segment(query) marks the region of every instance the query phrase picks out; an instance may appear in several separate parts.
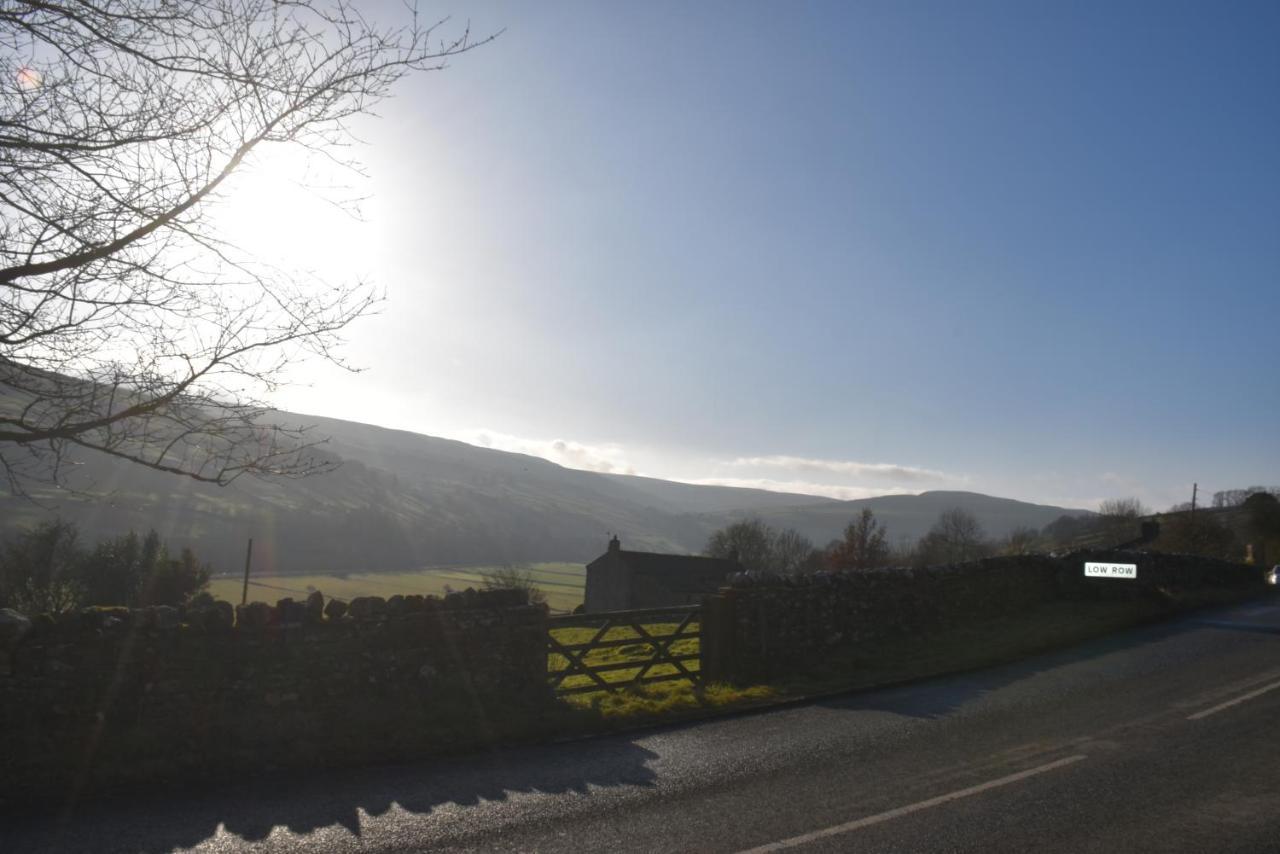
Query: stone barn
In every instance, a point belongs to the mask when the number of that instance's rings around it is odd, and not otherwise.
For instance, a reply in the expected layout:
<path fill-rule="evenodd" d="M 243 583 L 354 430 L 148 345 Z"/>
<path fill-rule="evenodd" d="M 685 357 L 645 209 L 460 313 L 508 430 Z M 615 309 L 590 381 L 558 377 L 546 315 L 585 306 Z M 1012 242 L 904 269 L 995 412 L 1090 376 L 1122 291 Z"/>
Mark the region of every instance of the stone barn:
<path fill-rule="evenodd" d="M 619 539 L 615 536 L 609 542 L 607 552 L 587 565 L 584 612 L 597 612 L 674 606 L 700 603 L 704 595 L 715 592 L 731 573 L 743 571 L 741 566 L 736 560 L 622 550 Z"/>

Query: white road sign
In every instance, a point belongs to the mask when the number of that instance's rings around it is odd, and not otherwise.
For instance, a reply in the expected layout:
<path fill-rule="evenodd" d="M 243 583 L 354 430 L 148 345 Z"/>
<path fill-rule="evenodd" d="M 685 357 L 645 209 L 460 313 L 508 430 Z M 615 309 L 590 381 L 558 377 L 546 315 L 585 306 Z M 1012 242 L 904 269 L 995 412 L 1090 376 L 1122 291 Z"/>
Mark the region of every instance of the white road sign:
<path fill-rule="evenodd" d="M 1137 564 L 1086 562 L 1084 566 L 1084 576 L 1092 577 L 1136 579 L 1137 573 Z"/>

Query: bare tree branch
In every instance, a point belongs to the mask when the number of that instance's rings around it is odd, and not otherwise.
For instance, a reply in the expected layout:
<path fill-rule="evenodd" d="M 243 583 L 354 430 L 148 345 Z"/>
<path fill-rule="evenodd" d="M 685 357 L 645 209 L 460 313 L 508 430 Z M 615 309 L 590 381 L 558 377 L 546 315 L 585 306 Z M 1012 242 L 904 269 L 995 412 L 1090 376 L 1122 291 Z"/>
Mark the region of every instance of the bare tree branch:
<path fill-rule="evenodd" d="M 290 145 L 358 166 L 337 156 L 353 142 L 347 120 L 370 111 L 406 73 L 443 69 L 447 60 L 492 39 L 473 40 L 468 30 L 440 39 L 445 21 L 423 26 L 412 9 L 408 23 L 389 30 L 372 24 L 347 0 L 0 0 L 0 466 L 11 491 L 33 482 L 61 484 L 63 456 L 69 448 L 90 449 L 198 480 L 227 483 L 242 475 L 301 475 L 324 470 L 334 464 L 301 429 L 271 426 L 260 396 L 275 387 L 286 364 L 309 354 L 335 362 L 344 328 L 375 306 L 378 296 L 360 283 L 338 287 L 262 265 L 220 236 L 209 209 L 227 193 L 228 180 L 265 146 Z"/>

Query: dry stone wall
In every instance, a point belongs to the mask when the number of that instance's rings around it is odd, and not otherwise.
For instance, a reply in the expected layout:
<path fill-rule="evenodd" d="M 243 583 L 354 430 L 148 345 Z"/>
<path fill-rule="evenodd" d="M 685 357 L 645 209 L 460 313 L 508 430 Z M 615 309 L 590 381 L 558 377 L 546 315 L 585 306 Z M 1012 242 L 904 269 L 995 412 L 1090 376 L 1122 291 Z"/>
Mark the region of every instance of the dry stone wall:
<path fill-rule="evenodd" d="M 283 766 L 318 767 L 397 759 L 486 743 L 526 731 L 549 709 L 545 656 L 546 606 L 528 604 L 522 591 L 469 592 L 440 599 L 418 597 L 368 598 L 324 608 L 323 599 L 249 605 L 235 614 L 226 602 L 187 611 L 161 607 L 142 610 L 92 609 L 58 618 L 0 616 L 0 806 L 39 800 L 46 803 L 141 782 L 217 779 Z"/>
<path fill-rule="evenodd" d="M 826 652 L 844 646 L 876 643 L 896 637 L 926 635 L 970 621 L 1016 614 L 1049 602 L 1064 600 L 1144 600 L 1207 587 L 1235 588 L 1245 594 L 1267 589 L 1261 568 L 1185 555 L 1109 551 L 1077 553 L 1060 557 L 1039 555 L 991 558 L 964 564 L 777 577 L 742 574 L 731 579 L 731 584 L 706 599 L 703 626 L 703 668 L 709 680 L 751 683 L 804 672 L 807 666 L 821 661 Z M 1083 569 L 1086 561 L 1137 564 L 1136 579 L 1086 578 Z"/>

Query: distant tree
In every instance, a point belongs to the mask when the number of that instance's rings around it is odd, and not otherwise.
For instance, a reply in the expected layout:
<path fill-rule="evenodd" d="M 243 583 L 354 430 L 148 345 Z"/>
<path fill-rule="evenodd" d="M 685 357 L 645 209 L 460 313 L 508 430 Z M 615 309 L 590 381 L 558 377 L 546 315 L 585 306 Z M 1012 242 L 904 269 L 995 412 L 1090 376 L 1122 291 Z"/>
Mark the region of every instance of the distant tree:
<path fill-rule="evenodd" d="M 523 565 L 506 565 L 481 573 L 482 590 L 519 590 L 526 591 L 530 604 L 546 604 L 546 595 L 537 585 L 530 569 Z M 446 584 L 446 593 L 452 591 Z"/>
<path fill-rule="evenodd" d="M 1121 541 L 1136 537 L 1139 532 L 1139 520 L 1143 517 L 1149 515 L 1150 511 L 1138 498 L 1106 499 L 1099 504 L 1099 520 L 1102 531 L 1112 540 Z"/>
<path fill-rule="evenodd" d="M 28 614 L 57 613 L 79 607 L 85 601 L 85 592 L 79 573 L 85 556 L 78 543 L 78 531 L 73 523 L 56 520 L 42 523 L 9 539 L 0 550 L 0 604 Z"/>
<path fill-rule="evenodd" d="M 1268 494 L 1280 498 L 1280 487 L 1267 487 L 1254 485 L 1247 488 L 1225 490 L 1214 493 L 1212 500 L 1212 504 L 1214 508 L 1233 507 L 1242 505 L 1252 496 L 1258 494 Z"/>
<path fill-rule="evenodd" d="M 1035 529 L 1027 526 L 1019 526 L 1009 533 L 1000 543 L 998 549 L 999 553 L 1005 555 L 1026 555 L 1033 554 L 1040 550 L 1041 536 Z"/>
<path fill-rule="evenodd" d="M 792 527 L 774 533 L 772 538 L 771 549 L 772 554 L 771 561 L 774 571 L 785 574 L 792 574 L 806 571 L 812 564 L 812 557 L 815 550 L 812 542 Z"/>
<path fill-rule="evenodd" d="M 212 568 L 198 560 L 190 548 L 183 548 L 177 557 L 171 556 L 155 529 L 140 537 L 134 532 L 99 542 L 83 563 L 81 577 L 86 590 L 85 603 L 96 605 L 124 605 L 135 607 L 184 604 L 207 586 Z"/>
<path fill-rule="evenodd" d="M 186 603 L 207 586 L 211 575 L 211 567 L 207 564 L 200 562 L 190 548 L 184 547 L 175 558 L 165 553 L 165 559 L 156 566 L 154 572 L 145 578 L 138 600 L 138 605 L 180 605 Z"/>
<path fill-rule="evenodd" d="M 1101 516 L 1112 519 L 1136 520 L 1149 514 L 1149 510 L 1140 500 L 1134 497 L 1129 498 L 1107 499 L 1100 503 L 1098 512 Z"/>
<path fill-rule="evenodd" d="M 734 558 L 748 571 L 775 571 L 773 564 L 774 557 L 773 544 L 775 533 L 771 527 L 758 518 L 753 518 L 735 522 L 714 532 L 709 538 L 704 550 L 706 556 L 725 559 Z"/>
<path fill-rule="evenodd" d="M 890 550 L 887 544 L 885 526 L 876 520 L 873 512 L 868 508 L 863 508 L 860 514 L 846 526 L 842 540 L 834 541 L 826 556 L 831 569 L 838 571 L 860 570 L 884 566 L 890 562 Z"/>
<path fill-rule="evenodd" d="M 86 590 L 86 602 L 97 605 L 136 605 L 145 578 L 157 573 L 160 564 L 166 557 L 158 534 L 152 530 L 147 536 L 141 538 L 134 532 L 100 541 L 90 553 L 84 563 L 82 577 Z"/>
<path fill-rule="evenodd" d="M 0 598 L 15 602 L 15 607 L 32 612 L 59 611 L 86 605 L 117 605 L 133 607 L 183 604 L 208 585 L 211 569 L 186 548 L 175 558 L 170 555 L 154 529 L 142 538 L 133 533 L 101 541 L 87 553 L 79 544 L 78 532 L 71 523 L 56 521 L 42 524 L 9 540 L 0 556 Z"/>
<path fill-rule="evenodd" d="M 706 556 L 724 559 L 736 559 L 745 570 L 789 574 L 810 571 L 816 568 L 817 560 L 812 542 L 792 527 L 779 531 L 756 517 L 733 523 L 714 532 L 709 538 L 703 552 Z"/>
<path fill-rule="evenodd" d="M 942 513 L 937 521 L 920 543 L 920 560 L 926 563 L 953 563 L 974 560 L 987 554 L 989 550 L 985 532 L 975 516 L 961 508 L 953 508 Z"/>
<path fill-rule="evenodd" d="M 804 559 L 796 571 L 802 574 L 812 573 L 824 570 L 828 567 L 825 550 L 814 547 Z"/>

